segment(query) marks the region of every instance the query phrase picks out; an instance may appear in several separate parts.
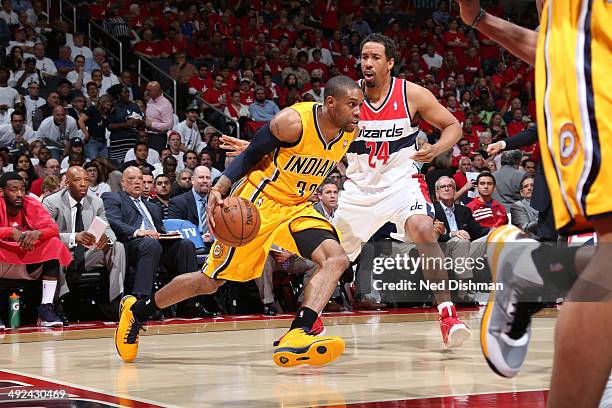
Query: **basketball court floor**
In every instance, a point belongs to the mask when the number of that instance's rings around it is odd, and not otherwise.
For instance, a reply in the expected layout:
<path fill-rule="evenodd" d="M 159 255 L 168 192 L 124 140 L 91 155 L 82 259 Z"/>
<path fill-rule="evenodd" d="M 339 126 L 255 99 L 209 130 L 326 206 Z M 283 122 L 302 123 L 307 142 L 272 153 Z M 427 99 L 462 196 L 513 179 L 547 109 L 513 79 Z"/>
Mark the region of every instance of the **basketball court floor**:
<path fill-rule="evenodd" d="M 558 310 L 548 309 L 540 312 L 534 320 L 533 335 L 527 360 L 522 372 L 515 379 L 503 379 L 492 372 L 482 357 L 479 344 L 479 326 L 483 307 L 462 310 L 462 316 L 472 329 L 472 338 L 458 350 L 443 350 L 435 310 L 405 309 L 375 312 L 351 312 L 323 314 L 328 333 L 342 336 L 346 342 L 346 354 L 330 365 L 318 368 L 306 366 L 287 369 L 276 367 L 271 359 L 272 342 L 285 332 L 293 316 L 283 315 L 270 318 L 257 315 L 194 320 L 177 319 L 151 323 L 141 337 L 139 356 L 134 363 L 124 364 L 116 354 L 113 339 L 114 323 L 97 322 L 73 325 L 62 329 L 21 328 L 0 333 L 0 408 L 32 406 L 47 407 L 154 407 L 158 406 L 203 407 L 491 407 L 544 407 L 552 364 L 554 326 Z"/>

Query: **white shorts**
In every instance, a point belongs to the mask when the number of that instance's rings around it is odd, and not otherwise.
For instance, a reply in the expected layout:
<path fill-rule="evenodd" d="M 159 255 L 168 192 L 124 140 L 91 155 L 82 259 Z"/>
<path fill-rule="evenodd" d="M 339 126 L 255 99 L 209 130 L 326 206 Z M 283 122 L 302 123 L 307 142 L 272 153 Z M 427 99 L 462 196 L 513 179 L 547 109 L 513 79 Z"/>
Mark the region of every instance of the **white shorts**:
<path fill-rule="evenodd" d="M 341 244 L 350 260 L 354 261 L 360 253 L 362 244 L 368 241 L 376 231 L 389 221 L 396 225 L 397 234 L 392 235 L 406 242 L 404 228 L 407 220 L 414 215 L 427 215 L 434 219 L 435 215 L 434 208 L 429 197 L 427 185 L 422 177 L 415 177 L 403 179 L 391 188 L 359 188 L 349 180 L 344 184 L 345 189 L 340 197 L 338 207 L 334 214 L 332 224 L 340 231 Z"/>

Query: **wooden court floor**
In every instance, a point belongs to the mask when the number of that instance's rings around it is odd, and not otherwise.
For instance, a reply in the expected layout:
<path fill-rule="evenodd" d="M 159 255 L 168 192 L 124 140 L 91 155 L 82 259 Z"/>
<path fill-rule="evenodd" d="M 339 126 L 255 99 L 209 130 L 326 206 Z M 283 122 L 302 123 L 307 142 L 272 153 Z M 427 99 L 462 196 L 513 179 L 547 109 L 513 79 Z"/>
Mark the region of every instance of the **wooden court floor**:
<path fill-rule="evenodd" d="M 342 336 L 346 342 L 346 353 L 330 366 L 318 368 L 304 366 L 291 369 L 277 368 L 271 360 L 272 342 L 285 332 L 290 320 L 288 315 L 271 318 L 252 316 L 212 319 L 197 322 L 179 321 L 151 325 L 141 337 L 139 358 L 133 363 L 125 364 L 117 357 L 112 337 L 114 329 L 112 323 L 53 330 L 24 329 L 0 334 L 0 407 L 34 406 L 64 406 L 68 397 L 80 403 L 72 406 L 97 406 L 266 407 L 315 407 L 319 406 L 362 407 L 544 407 L 553 357 L 553 338 L 556 310 L 545 310 L 534 319 L 533 336 L 527 361 L 521 374 L 513 379 L 503 379 L 492 372 L 482 357 L 479 344 L 479 327 L 482 310 L 472 309 L 461 314 L 472 330 L 472 338 L 458 350 L 443 349 L 436 313 L 405 311 L 324 315 L 327 333 Z M 51 395 L 53 390 L 64 393 L 61 400 L 59 395 Z"/>

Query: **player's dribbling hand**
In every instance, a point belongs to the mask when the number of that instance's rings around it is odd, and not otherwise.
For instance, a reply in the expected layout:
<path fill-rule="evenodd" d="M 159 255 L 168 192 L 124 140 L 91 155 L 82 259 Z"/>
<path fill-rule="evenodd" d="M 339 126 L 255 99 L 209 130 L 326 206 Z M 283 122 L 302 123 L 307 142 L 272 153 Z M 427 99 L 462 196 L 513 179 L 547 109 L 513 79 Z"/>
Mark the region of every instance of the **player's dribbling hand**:
<path fill-rule="evenodd" d="M 216 189 L 212 188 L 209 193 L 206 211 L 207 215 L 207 219 L 208 225 L 210 231 L 214 231 L 215 224 L 213 214 L 215 207 L 218 206 L 222 208 L 224 205 L 223 199 L 221 193 Z"/>
<path fill-rule="evenodd" d="M 239 139 L 226 135 L 222 135 L 219 139 L 221 143 L 220 147 L 227 151 L 226 155 L 232 157 L 236 156 L 243 152 L 248 146 L 250 142 L 243 140 Z"/>
<path fill-rule="evenodd" d="M 481 6 L 479 0 L 454 0 L 459 4 L 460 8 L 460 13 L 462 21 L 469 26 L 473 23 L 480 11 Z"/>
<path fill-rule="evenodd" d="M 428 163 L 432 161 L 438 154 L 435 150 L 433 145 L 428 143 L 424 143 L 424 144 L 420 146 L 419 150 L 415 152 L 411 155 L 412 160 L 417 161 L 423 163 Z"/>

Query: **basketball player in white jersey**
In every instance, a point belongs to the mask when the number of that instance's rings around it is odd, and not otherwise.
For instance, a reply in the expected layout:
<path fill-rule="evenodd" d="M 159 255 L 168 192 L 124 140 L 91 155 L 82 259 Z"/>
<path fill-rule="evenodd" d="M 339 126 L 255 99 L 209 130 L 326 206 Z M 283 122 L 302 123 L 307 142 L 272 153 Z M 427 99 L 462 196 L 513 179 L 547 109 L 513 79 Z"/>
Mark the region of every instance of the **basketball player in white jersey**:
<path fill-rule="evenodd" d="M 433 229 L 434 207 L 430 200 L 426 184 L 415 161 L 425 163 L 452 147 L 460 138 L 462 131 L 458 122 L 450 112 L 440 104 L 431 92 L 420 86 L 391 76 L 396 48 L 392 39 L 380 34 L 372 34 L 363 41 L 361 47 L 361 69 L 364 78 L 360 83 L 366 95 L 360 116 L 360 133 L 347 152 L 348 165 L 344 190 L 332 223 L 341 231 L 342 245 L 350 259 L 354 261 L 361 251 L 362 244 L 368 241 L 375 232 L 388 222 L 395 223 L 399 235 L 407 242 L 414 242 L 422 256 L 444 258 Z M 471 334 L 466 325 L 459 320 L 448 290 L 433 292 L 438 308 L 443 341 L 447 347 L 459 347 Z M 432 145 L 426 143 L 417 150 L 416 141 L 419 117 L 441 130 L 440 140 Z M 448 281 L 448 272 L 444 269 L 423 269 L 425 280 L 440 282 Z"/>
<path fill-rule="evenodd" d="M 399 235 L 404 237 L 406 242 L 414 242 L 422 256 L 444 258 L 433 229 L 434 210 L 424 181 L 415 162 L 425 163 L 452 147 L 460 138 L 462 130 L 454 116 L 438 102 L 432 93 L 420 86 L 391 76 L 396 48 L 392 39 L 380 34 L 371 34 L 361 44 L 361 67 L 364 78 L 361 82 L 366 98 L 361 110 L 359 135 L 349 148 L 345 188 L 332 222 L 339 229 L 342 239 L 341 245 L 352 262 L 358 257 L 363 243 L 367 242 L 374 233 L 387 222 L 394 222 Z M 447 348 L 460 346 L 471 334 L 466 325 L 459 320 L 448 290 L 434 292 L 438 308 L 443 341 Z M 439 141 L 433 145 L 423 144 L 417 152 L 415 140 L 418 132 L 418 118 L 422 118 L 442 131 Z M 448 272 L 444 269 L 424 269 L 424 277 L 431 282 L 442 282 L 448 280 Z M 223 147 L 238 153 L 249 144 L 223 135 Z"/>

